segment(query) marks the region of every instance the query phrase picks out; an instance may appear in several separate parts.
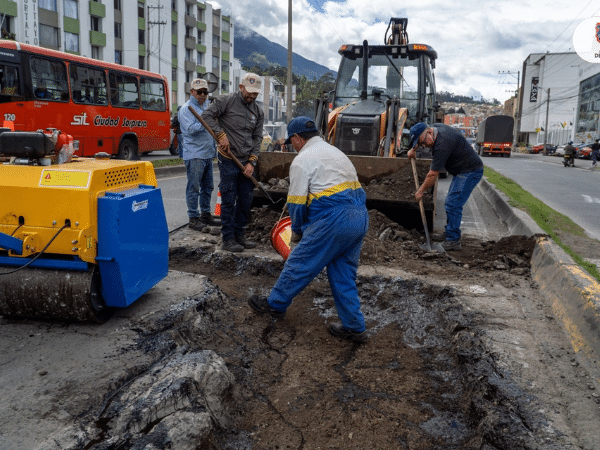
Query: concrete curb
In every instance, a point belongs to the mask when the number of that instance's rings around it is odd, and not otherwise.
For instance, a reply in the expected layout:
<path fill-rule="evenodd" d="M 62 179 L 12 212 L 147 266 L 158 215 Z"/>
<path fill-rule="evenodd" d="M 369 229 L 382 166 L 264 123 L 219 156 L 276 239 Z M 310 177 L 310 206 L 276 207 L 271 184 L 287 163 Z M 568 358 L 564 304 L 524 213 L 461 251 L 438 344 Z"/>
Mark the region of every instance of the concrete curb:
<path fill-rule="evenodd" d="M 180 175 L 186 173 L 186 168 L 184 164 L 180 164 L 182 165 L 168 166 L 155 168 L 154 171 L 157 179 L 175 175 Z"/>
<path fill-rule="evenodd" d="M 555 315 L 561 321 L 575 352 L 579 357 L 580 361 L 588 370 L 596 385 L 600 387 L 600 284 L 583 270 L 564 250 L 546 236 L 537 238 L 531 262 L 532 278 L 539 284 L 541 293 L 549 300 Z M 531 236 L 545 233 L 529 215 L 509 205 L 507 196 L 499 191 L 491 184 L 483 178 L 478 187 L 491 204 L 498 215 L 507 225 L 511 234 Z"/>

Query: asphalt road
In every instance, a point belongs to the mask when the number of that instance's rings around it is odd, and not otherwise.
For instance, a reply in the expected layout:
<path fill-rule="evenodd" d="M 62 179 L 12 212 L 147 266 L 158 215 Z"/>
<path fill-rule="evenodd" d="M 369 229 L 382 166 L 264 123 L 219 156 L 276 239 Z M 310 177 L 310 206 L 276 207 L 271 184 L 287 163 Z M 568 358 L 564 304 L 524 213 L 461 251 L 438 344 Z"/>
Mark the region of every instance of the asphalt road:
<path fill-rule="evenodd" d="M 562 162 L 562 157 L 514 153 L 510 158 L 490 157 L 483 157 L 484 164 L 517 183 L 524 189 L 553 209 L 567 216 L 585 230 L 591 238 L 600 239 L 600 168 L 591 169 L 591 160 L 576 160 L 574 168 L 565 168 Z"/>

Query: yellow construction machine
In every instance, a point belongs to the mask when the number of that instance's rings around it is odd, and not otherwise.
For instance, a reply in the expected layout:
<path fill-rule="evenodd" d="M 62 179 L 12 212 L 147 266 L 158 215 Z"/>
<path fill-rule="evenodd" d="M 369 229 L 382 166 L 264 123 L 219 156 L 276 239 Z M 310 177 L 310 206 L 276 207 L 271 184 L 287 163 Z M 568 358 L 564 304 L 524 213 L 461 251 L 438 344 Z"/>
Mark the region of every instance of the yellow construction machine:
<path fill-rule="evenodd" d="M 409 42 L 407 31 L 408 18 L 392 18 L 385 33 L 383 45 L 370 45 L 366 40 L 360 45 L 342 45 L 339 50 L 341 61 L 334 89 L 315 101 L 315 121 L 319 130 L 327 141 L 349 155 L 357 170 L 359 179 L 364 186 L 376 179 L 380 179 L 394 174 L 410 165 L 405 155 L 411 146 L 409 131 L 411 126 L 418 122 L 435 123 L 441 120 L 440 109 L 436 99 L 434 70 L 437 53 L 428 45 Z M 397 192 L 394 199 L 390 200 L 393 195 L 375 197 L 367 192 L 367 207 L 379 209 L 394 220 L 406 226 L 419 228 L 420 220 L 418 201 L 407 197 L 406 192 Z M 293 155 L 286 153 L 264 153 L 260 155 L 256 171 L 259 181 L 266 183 L 275 176 L 286 178 Z M 433 201 L 424 202 L 429 223 L 432 227 L 435 207 L 435 188 Z M 430 166 L 431 159 L 421 159 L 417 161 L 417 167 Z M 264 196 L 255 190 L 256 204 L 264 202 Z M 412 180 L 412 173 L 409 169 L 405 175 Z"/>
<path fill-rule="evenodd" d="M 109 319 L 114 309 L 127 307 L 167 275 L 168 267 L 168 232 L 162 198 L 151 163 L 146 162 L 114 160 L 106 154 L 97 154 L 95 158 L 73 158 L 72 138 L 56 130 L 25 132 L 0 129 L 0 154 L 10 161 L 0 164 L 0 298 L 0 316 L 102 322 Z"/>

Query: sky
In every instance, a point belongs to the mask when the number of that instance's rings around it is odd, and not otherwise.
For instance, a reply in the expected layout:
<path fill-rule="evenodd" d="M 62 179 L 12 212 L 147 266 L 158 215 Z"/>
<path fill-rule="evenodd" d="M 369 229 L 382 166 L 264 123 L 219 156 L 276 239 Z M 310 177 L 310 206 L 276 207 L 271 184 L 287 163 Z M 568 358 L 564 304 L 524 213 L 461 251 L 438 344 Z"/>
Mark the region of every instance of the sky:
<path fill-rule="evenodd" d="M 385 33 L 391 17 L 407 17 L 409 42 L 431 45 L 438 52 L 435 73 L 437 91 L 446 91 L 475 98 L 496 99 L 502 102 L 514 95 L 517 84 L 518 72 L 522 72 L 523 61 L 532 53 L 556 53 L 573 51 L 573 32 L 579 23 L 594 16 L 600 16 L 600 5 L 597 0 L 423 0 L 411 2 L 395 2 L 388 0 L 292 0 L 292 51 L 337 72 L 340 57 L 337 51 L 342 44 L 361 44 L 365 38 L 372 44 L 383 44 Z M 209 0 L 208 2 L 246 27 L 287 48 L 288 36 L 288 0 Z"/>

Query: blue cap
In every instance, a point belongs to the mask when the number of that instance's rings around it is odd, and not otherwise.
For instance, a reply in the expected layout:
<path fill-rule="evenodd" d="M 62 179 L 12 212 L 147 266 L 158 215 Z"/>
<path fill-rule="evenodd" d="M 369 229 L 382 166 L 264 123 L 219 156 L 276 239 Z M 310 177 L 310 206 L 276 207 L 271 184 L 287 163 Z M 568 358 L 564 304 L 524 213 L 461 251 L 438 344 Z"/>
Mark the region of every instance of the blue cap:
<path fill-rule="evenodd" d="M 301 116 L 295 118 L 291 120 L 287 127 L 287 138 L 284 144 L 291 144 L 290 138 L 295 134 L 299 134 L 311 131 L 317 131 L 316 125 L 313 119 L 306 116 Z"/>
<path fill-rule="evenodd" d="M 423 132 L 427 127 L 426 123 L 421 122 L 414 125 L 414 126 L 410 128 L 410 136 L 412 140 L 412 148 L 416 147 L 417 141 L 418 139 Z"/>

